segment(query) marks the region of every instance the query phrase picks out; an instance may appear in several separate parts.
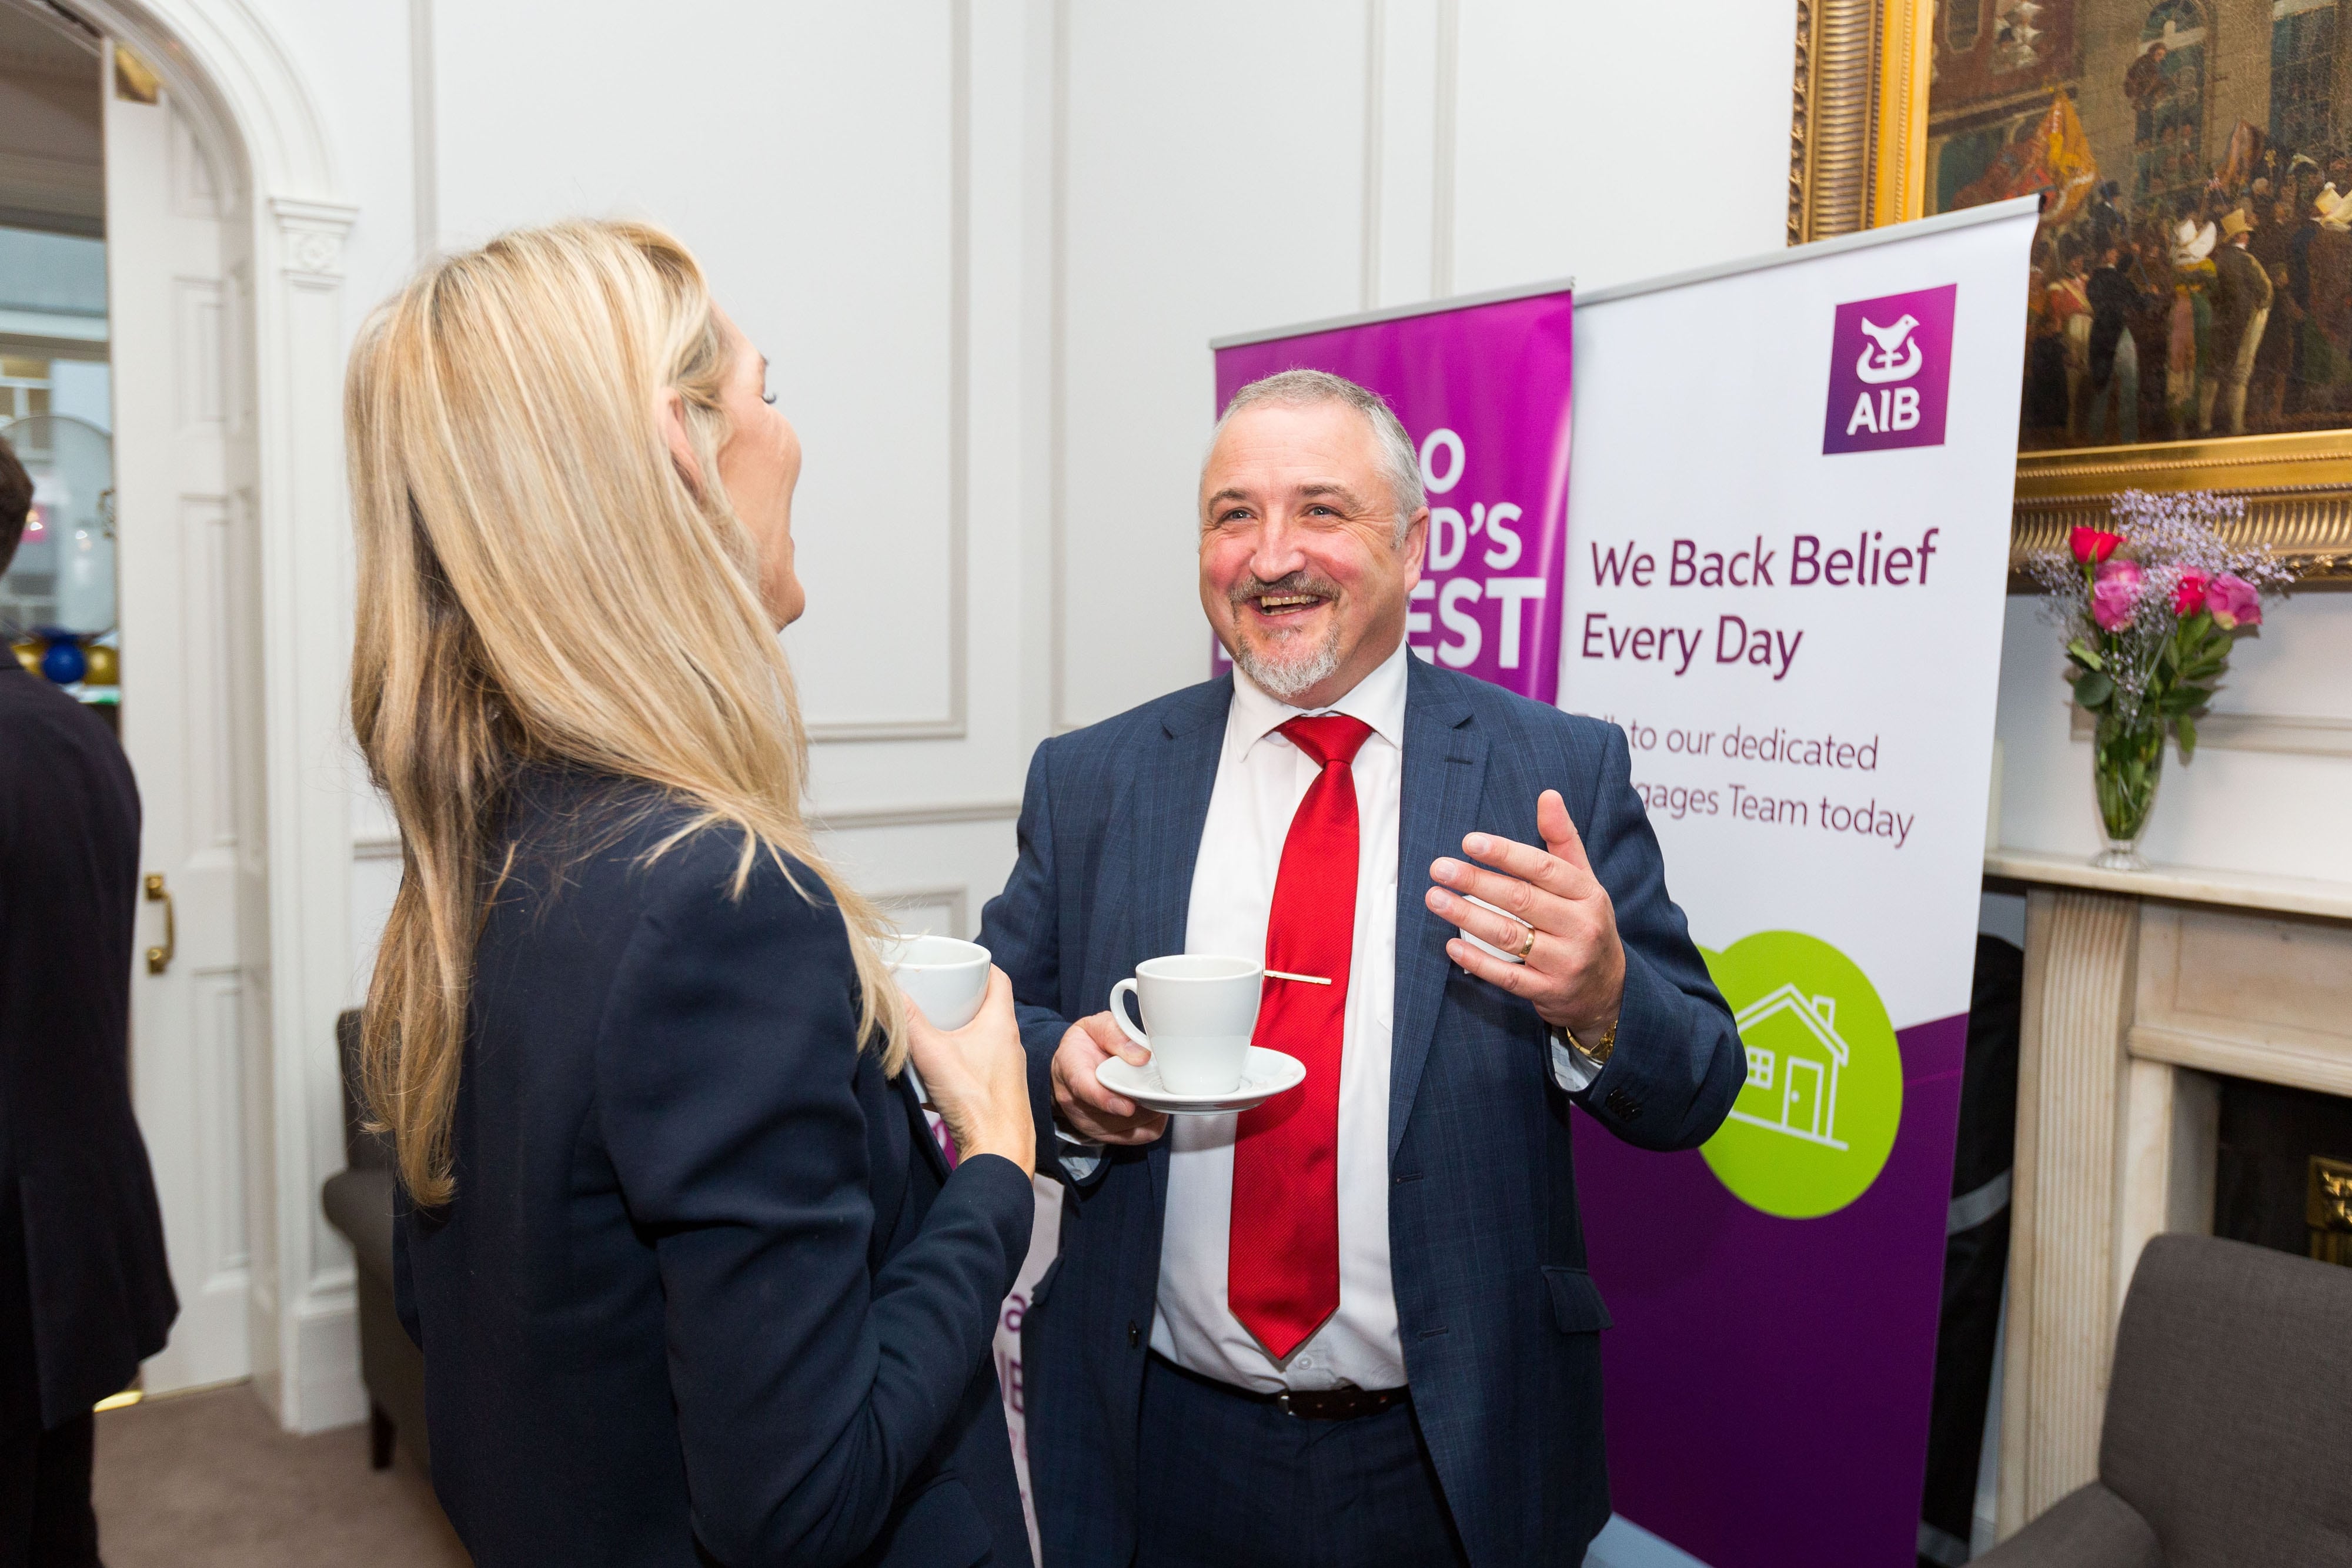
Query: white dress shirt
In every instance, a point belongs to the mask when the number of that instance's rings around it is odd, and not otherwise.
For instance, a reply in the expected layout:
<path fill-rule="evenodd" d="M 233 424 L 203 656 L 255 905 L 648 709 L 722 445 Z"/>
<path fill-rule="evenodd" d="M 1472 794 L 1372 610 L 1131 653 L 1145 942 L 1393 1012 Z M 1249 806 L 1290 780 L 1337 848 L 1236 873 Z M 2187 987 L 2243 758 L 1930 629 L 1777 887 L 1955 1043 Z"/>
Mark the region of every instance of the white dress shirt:
<path fill-rule="evenodd" d="M 1360 828 L 1353 949 L 1344 1019 L 1338 1115 L 1337 1171 L 1339 1299 L 1335 1313 L 1284 1361 L 1275 1361 L 1228 1309 L 1227 1274 L 1236 1117 L 1173 1117 L 1153 1350 L 1192 1371 L 1258 1392 L 1402 1385 L 1405 1378 L 1391 1272 L 1387 1167 L 1402 769 L 1407 687 L 1406 650 L 1402 647 L 1324 713 L 1349 714 L 1372 728 L 1352 764 Z M 1278 729 L 1303 712 L 1267 695 L 1236 668 L 1233 701 L 1191 887 L 1185 951 L 1263 958 L 1275 883 L 1292 817 L 1321 769 Z"/>

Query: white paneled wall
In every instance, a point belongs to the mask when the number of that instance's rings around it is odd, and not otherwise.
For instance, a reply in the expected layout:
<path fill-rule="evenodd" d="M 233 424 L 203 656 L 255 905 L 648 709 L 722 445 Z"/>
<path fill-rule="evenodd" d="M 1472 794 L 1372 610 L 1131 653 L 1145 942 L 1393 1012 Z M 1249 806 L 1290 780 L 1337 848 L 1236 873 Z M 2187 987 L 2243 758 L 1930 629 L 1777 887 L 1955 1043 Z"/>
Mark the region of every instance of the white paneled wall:
<path fill-rule="evenodd" d="M 2203 745 L 2185 767 L 2170 750 L 2142 852 L 2156 862 L 2352 883 L 2352 831 L 2344 810 L 2352 794 L 2352 593 L 2309 591 L 2266 608 L 2267 624 L 2238 643 L 2212 710 L 2216 716 L 2248 716 L 2265 722 L 2252 727 L 2210 717 L 2202 724 Z M 2074 734 L 2058 636 L 2040 617 L 2037 601 L 2011 599 L 2003 648 L 1998 727 L 2000 739 L 2000 840 L 2011 847 L 2092 856 L 2102 843 L 2092 789 L 2089 738 Z"/>
<path fill-rule="evenodd" d="M 647 30 L 641 7 L 613 4 L 534 5 L 420 6 L 419 57 L 429 68 L 414 148 L 423 172 L 415 221 L 429 248 L 475 245 L 503 228 L 572 214 L 646 217 L 675 230 L 701 256 L 721 302 L 772 362 L 769 386 L 801 431 L 806 455 L 794 531 L 811 610 L 787 636 L 814 742 L 814 808 L 835 826 L 834 852 L 919 924 L 975 925 L 980 903 L 1003 878 L 1025 752 L 1023 710 L 1024 586 L 1024 434 L 1042 389 L 1042 342 L 1024 327 L 1033 228 L 1045 216 L 1031 192 L 1029 19 L 1018 10 L 937 0 L 878 7 L 719 5 L 675 9 Z M 390 825 L 362 802 L 354 890 L 357 985 L 397 866 L 383 857 Z"/>
<path fill-rule="evenodd" d="M 1057 19 L 1055 317 L 1055 648 L 1052 716 L 1058 728 L 1091 722 L 1205 673 L 1207 641 L 1194 591 L 1192 486 L 1213 413 L 1211 336 L 1572 274 L 1594 285 L 1769 250 L 1784 227 L 1791 13 L 1778 5 L 1636 6 L 1431 0 L 1297 0 L 1282 6 L 1217 4 L 1150 9 L 1066 1 Z M 1675 62 L 1671 109 L 1654 64 Z"/>
<path fill-rule="evenodd" d="M 793 638 L 805 714 L 820 740 L 960 739 L 969 727 L 962 560 L 969 546 L 965 442 L 969 267 L 970 31 L 963 0 L 936 0 L 917 6 L 726 6 L 724 43 L 705 27 L 645 25 L 642 6 L 614 3 L 572 5 L 557 28 L 536 5 L 444 6 L 435 41 L 438 218 L 442 244 L 467 246 L 509 226 L 573 214 L 647 217 L 680 234 L 703 259 L 721 303 L 772 362 L 769 386 L 800 429 L 807 456 L 797 507 L 799 563 L 812 591 L 808 616 Z"/>
<path fill-rule="evenodd" d="M 1196 594 L 1194 483 L 1213 411 L 1212 334 L 1352 310 L 1360 304 L 1367 6 L 1346 0 L 1292 0 L 1282 5 L 1217 0 L 1178 7 L 1066 4 L 1062 64 L 1055 86 L 1064 127 L 1056 163 L 1057 484 L 1054 495 L 1058 640 L 1054 716 L 1058 728 L 1089 723 L 1206 674 L 1209 641 Z"/>
<path fill-rule="evenodd" d="M 1784 244 L 1795 5 L 1758 0 L 1706 5 L 1469 4 L 1459 5 L 1458 77 L 1449 89 L 1458 127 L 1454 134 L 1451 293 L 1474 292 L 1570 274 L 1588 288 L 1639 279 L 1769 251 Z"/>

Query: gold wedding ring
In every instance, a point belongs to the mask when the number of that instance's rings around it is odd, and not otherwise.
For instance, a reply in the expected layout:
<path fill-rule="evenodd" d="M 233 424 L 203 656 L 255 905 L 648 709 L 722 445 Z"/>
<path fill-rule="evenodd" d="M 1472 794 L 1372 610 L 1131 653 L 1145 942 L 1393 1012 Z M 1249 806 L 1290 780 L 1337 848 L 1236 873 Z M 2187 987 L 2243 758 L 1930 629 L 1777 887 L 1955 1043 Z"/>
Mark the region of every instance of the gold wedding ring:
<path fill-rule="evenodd" d="M 1537 939 L 1537 930 L 1532 926 L 1528 926 L 1525 941 L 1516 956 L 1522 963 L 1526 962 L 1531 954 Z"/>

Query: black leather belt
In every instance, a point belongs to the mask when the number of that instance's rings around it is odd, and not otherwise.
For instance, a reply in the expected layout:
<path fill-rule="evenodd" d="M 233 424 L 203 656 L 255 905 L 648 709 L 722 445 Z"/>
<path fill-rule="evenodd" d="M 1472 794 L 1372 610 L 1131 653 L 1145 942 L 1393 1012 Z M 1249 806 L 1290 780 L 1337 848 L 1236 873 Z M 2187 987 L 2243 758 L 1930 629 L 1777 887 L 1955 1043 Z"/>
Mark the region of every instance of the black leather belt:
<path fill-rule="evenodd" d="M 1345 1420 L 1373 1415 L 1410 1402 L 1409 1388 L 1404 1386 L 1370 1390 L 1350 1387 L 1309 1391 L 1294 1390 L 1273 1394 L 1257 1393 L 1188 1369 L 1153 1351 L 1152 1360 L 1172 1374 L 1238 1400 L 1274 1407 L 1295 1418 L 1311 1420 Z"/>

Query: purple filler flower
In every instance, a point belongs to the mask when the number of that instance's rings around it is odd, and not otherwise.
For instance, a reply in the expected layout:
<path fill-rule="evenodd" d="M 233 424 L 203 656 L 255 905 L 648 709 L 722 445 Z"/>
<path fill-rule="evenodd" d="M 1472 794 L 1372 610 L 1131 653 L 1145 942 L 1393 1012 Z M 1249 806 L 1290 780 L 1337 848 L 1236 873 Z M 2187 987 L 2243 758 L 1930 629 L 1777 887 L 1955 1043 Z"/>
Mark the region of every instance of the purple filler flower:
<path fill-rule="evenodd" d="M 2257 590 L 2242 577 L 2225 572 L 2215 577 L 2207 589 L 2206 605 L 2217 625 L 2228 631 L 2241 625 L 2259 625 L 2263 620 Z"/>
<path fill-rule="evenodd" d="M 2099 565 L 2092 594 L 2094 618 L 2101 629 L 2111 632 L 2121 630 L 2134 619 L 2145 575 L 2137 562 L 2116 557 Z"/>

